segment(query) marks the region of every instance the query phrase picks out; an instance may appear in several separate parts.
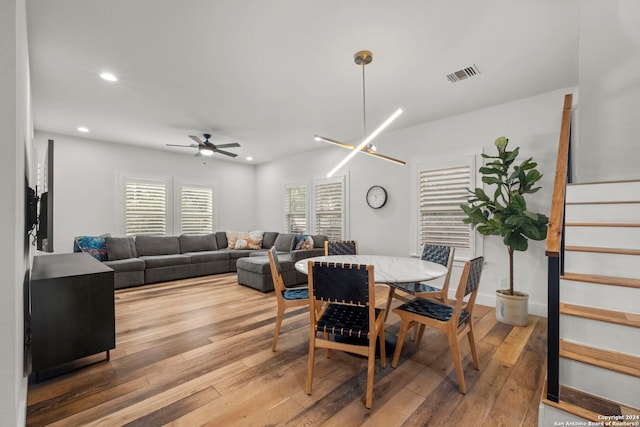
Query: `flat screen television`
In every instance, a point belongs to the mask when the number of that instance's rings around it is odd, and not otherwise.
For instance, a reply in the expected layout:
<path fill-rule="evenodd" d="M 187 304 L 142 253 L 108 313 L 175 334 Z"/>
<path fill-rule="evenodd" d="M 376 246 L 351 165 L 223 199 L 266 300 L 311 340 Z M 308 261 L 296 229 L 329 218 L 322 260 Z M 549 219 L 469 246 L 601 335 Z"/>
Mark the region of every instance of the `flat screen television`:
<path fill-rule="evenodd" d="M 54 213 L 53 171 L 54 167 L 54 140 L 48 140 L 43 168 L 42 183 L 42 188 L 39 192 L 39 205 L 38 226 L 36 235 L 37 245 L 37 249 L 44 252 L 53 252 L 54 248 L 54 244 L 53 233 L 54 229 L 53 225 Z"/>

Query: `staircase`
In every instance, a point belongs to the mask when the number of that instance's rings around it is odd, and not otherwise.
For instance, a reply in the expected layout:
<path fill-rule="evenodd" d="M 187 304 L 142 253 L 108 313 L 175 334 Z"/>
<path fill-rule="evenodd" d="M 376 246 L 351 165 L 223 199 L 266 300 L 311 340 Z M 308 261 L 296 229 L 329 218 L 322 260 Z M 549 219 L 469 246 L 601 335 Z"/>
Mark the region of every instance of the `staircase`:
<path fill-rule="evenodd" d="M 555 421 L 606 421 L 602 416 L 620 416 L 609 420 L 628 422 L 640 426 L 640 181 L 567 185 L 566 189 L 563 273 L 560 277 L 559 294 L 559 360 L 557 365 L 559 389 L 557 402 L 543 395 L 539 419 L 539 426 L 553 426 Z"/>

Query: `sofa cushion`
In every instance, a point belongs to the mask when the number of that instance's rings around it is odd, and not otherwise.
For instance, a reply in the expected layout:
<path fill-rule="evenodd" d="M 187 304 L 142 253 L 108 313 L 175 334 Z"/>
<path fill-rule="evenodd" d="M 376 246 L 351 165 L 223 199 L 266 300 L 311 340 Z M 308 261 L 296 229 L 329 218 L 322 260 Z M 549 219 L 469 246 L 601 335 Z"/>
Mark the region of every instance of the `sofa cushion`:
<path fill-rule="evenodd" d="M 216 236 L 213 234 L 201 234 L 199 235 L 181 235 L 179 238 L 181 250 L 181 253 L 186 253 L 204 251 L 214 251 L 218 249 Z"/>
<path fill-rule="evenodd" d="M 249 257 L 254 250 L 246 249 L 239 249 L 235 250 L 229 250 L 228 252 L 230 260 L 231 259 L 237 259 L 245 257 Z"/>
<path fill-rule="evenodd" d="M 190 257 L 192 264 L 199 263 L 219 261 L 229 261 L 229 251 L 200 251 L 198 252 L 188 252 L 184 254 Z"/>
<path fill-rule="evenodd" d="M 269 261 L 267 256 L 259 256 L 257 257 L 252 257 L 242 258 L 237 261 L 237 269 L 242 270 L 249 271 L 253 273 L 265 275 L 270 275 L 270 270 Z M 288 259 L 279 258 L 280 266 L 282 272 L 294 270 L 294 263 Z"/>
<path fill-rule="evenodd" d="M 138 256 L 151 256 L 175 254 L 180 254 L 180 243 L 178 237 L 174 236 L 137 236 L 135 240 L 136 250 Z"/>
<path fill-rule="evenodd" d="M 125 272 L 140 271 L 144 271 L 145 267 L 145 263 L 142 259 L 136 258 L 130 258 L 126 259 L 122 259 L 111 261 L 105 261 L 104 264 L 110 267 L 116 272 Z"/>
<path fill-rule="evenodd" d="M 181 254 L 173 254 L 169 255 L 157 255 L 143 256 L 139 257 L 145 262 L 145 269 L 164 267 L 169 267 L 179 265 L 183 265 L 190 264 L 191 260 L 189 256 Z"/>
<path fill-rule="evenodd" d="M 312 235 L 313 240 L 314 244 L 314 248 L 320 248 L 324 249 L 324 241 L 328 241 L 328 237 L 325 235 Z"/>
<path fill-rule="evenodd" d="M 279 234 L 274 243 L 276 250 L 280 252 L 289 252 L 291 249 L 292 251 L 294 239 L 296 235 L 294 234 Z"/>
<path fill-rule="evenodd" d="M 135 248 L 135 243 L 133 237 L 106 237 L 106 245 L 108 260 L 111 261 L 126 259 L 131 258 L 136 258 L 137 256 Z"/>
<path fill-rule="evenodd" d="M 262 248 L 266 249 L 270 249 L 275 243 L 276 238 L 280 234 L 277 232 L 266 232 L 263 234 L 262 247 Z"/>
<path fill-rule="evenodd" d="M 104 234 L 99 236 L 78 236 L 74 238 L 74 252 L 78 252 L 78 250 L 89 254 L 99 261 L 106 261 L 108 258 L 107 254 L 106 239 L 111 234 Z"/>
<path fill-rule="evenodd" d="M 226 235 L 226 233 L 227 232 L 221 231 L 213 233 L 216 235 L 217 247 L 219 249 L 223 249 L 228 248 L 228 243 Z"/>

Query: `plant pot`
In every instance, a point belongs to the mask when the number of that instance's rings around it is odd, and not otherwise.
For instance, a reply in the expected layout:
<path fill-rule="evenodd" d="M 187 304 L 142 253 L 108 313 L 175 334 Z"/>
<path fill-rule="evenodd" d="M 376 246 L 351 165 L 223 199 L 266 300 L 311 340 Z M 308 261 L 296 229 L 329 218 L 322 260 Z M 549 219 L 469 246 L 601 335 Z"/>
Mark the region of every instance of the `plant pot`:
<path fill-rule="evenodd" d="M 509 295 L 508 290 L 496 290 L 496 319 L 500 322 L 511 325 L 518 326 L 526 326 L 528 323 L 528 301 L 529 295 L 521 292 L 517 292 L 513 295 Z"/>

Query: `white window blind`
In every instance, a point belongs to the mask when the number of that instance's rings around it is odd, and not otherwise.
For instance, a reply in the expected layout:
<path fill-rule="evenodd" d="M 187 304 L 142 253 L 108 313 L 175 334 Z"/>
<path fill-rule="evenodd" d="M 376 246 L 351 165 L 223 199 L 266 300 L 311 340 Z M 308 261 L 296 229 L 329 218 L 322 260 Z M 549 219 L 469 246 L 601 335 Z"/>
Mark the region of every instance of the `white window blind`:
<path fill-rule="evenodd" d="M 325 180 L 314 183 L 315 205 L 315 230 L 317 234 L 322 234 L 327 236 L 329 240 L 340 240 L 345 238 L 345 190 L 344 179 L 337 179 L 335 180 Z"/>
<path fill-rule="evenodd" d="M 472 185 L 471 167 L 468 163 L 460 165 L 429 169 L 423 168 L 419 169 L 419 243 L 421 247 L 426 243 L 452 246 L 472 252 L 474 244 L 472 232 L 469 225 L 463 223 L 464 213 L 459 205 L 466 202 L 469 194 L 468 190 Z"/>
<path fill-rule="evenodd" d="M 166 184 L 160 182 L 138 181 L 131 180 L 125 183 L 125 235 L 129 236 L 144 235 L 165 235 L 167 231 L 167 193 Z"/>
<path fill-rule="evenodd" d="M 285 229 L 285 233 L 303 233 L 307 231 L 307 217 L 306 186 L 289 185 L 285 185 L 284 198 L 285 196 L 284 205 Z"/>
<path fill-rule="evenodd" d="M 213 229 L 213 189 L 205 187 L 191 187 L 183 186 L 180 192 L 181 196 L 180 207 L 180 229 L 182 234 L 193 234 L 212 233 Z"/>

